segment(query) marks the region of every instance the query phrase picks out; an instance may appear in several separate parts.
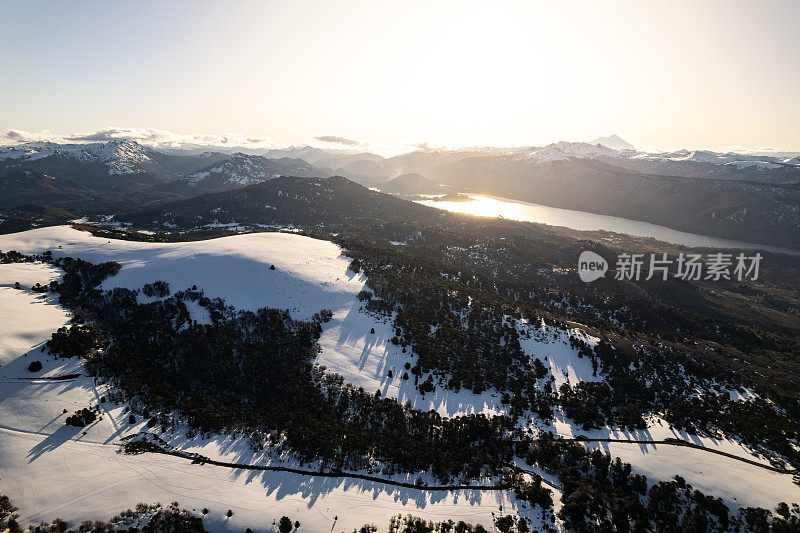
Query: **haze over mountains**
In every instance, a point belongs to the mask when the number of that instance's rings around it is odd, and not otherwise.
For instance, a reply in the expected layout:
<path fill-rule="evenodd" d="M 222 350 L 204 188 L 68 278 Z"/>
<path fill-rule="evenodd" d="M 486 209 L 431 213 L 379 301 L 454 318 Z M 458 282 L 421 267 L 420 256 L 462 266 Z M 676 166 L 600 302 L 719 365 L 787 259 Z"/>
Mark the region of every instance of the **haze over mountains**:
<path fill-rule="evenodd" d="M 368 152 L 329 150 L 309 146 L 262 150 L 258 153 L 188 152 L 152 148 L 133 141 L 118 140 L 102 143 L 76 143 L 28 142 L 0 149 L 0 208 L 41 212 L 42 205 L 67 210 L 75 215 L 108 214 L 148 204 L 180 200 L 206 193 L 229 191 L 285 176 L 310 178 L 341 175 L 363 185 L 398 194 L 435 194 L 449 192 L 483 193 L 552 206 L 647 221 L 685 231 L 776 245 L 800 246 L 800 157 L 795 154 L 766 155 L 684 150 L 668 152 L 639 152 L 618 136 L 612 135 L 594 143 L 560 142 L 541 147 L 475 148 L 448 150 L 420 150 L 388 158 Z"/>

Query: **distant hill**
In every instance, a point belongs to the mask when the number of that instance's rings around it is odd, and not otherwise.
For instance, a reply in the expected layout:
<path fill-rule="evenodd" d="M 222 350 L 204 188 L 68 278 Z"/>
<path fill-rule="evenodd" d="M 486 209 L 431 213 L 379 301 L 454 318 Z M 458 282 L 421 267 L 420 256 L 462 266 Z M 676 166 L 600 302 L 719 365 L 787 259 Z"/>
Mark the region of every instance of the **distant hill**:
<path fill-rule="evenodd" d="M 118 215 L 114 220 L 131 223 L 138 227 L 160 229 L 177 227 L 182 229 L 235 224 L 315 226 L 329 226 L 339 224 L 361 224 L 412 221 L 431 223 L 438 221 L 447 214 L 437 210 L 371 190 L 340 176 L 327 178 L 280 177 L 234 190 L 206 194 L 182 200 L 166 202 L 156 206 L 129 210 Z"/>
<path fill-rule="evenodd" d="M 273 159 L 262 156 L 235 153 L 199 171 L 180 178 L 180 184 L 194 190 L 194 194 L 206 192 L 215 192 L 243 187 L 275 178 L 283 175 L 303 177 L 320 177 L 324 172 L 301 159 L 286 158 Z"/>
<path fill-rule="evenodd" d="M 451 189 L 442 186 L 435 182 L 426 178 L 420 174 L 416 173 L 408 173 L 399 175 L 380 187 L 382 192 L 402 194 L 438 194 L 447 192 Z"/>
<path fill-rule="evenodd" d="M 70 180 L 47 175 L 41 172 L 30 170 L 14 169 L 0 177 L 0 195 L 3 199 L 2 203 L 7 207 L 15 207 L 35 203 L 47 204 L 58 202 L 66 196 L 78 196 L 88 198 L 92 191 Z"/>

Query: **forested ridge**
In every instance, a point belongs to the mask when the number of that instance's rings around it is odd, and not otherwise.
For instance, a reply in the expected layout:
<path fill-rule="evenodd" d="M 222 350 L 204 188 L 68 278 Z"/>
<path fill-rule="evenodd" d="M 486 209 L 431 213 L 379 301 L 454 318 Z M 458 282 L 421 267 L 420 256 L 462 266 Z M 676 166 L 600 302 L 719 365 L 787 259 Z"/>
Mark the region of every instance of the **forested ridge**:
<path fill-rule="evenodd" d="M 800 436 L 800 410 L 794 368 L 800 368 L 796 355 L 797 340 L 786 332 L 770 331 L 722 320 L 713 326 L 708 319 L 645 298 L 641 292 L 633 297 L 614 294 L 559 291 L 557 296 L 543 286 L 539 275 L 526 285 L 509 271 L 522 262 L 513 252 L 514 241 L 495 246 L 484 240 L 480 255 L 457 259 L 450 253 L 449 237 L 466 240 L 466 236 L 437 227 L 414 232 L 407 226 L 374 230 L 405 242 L 401 247 L 341 234 L 335 238 L 354 259 L 350 267 L 366 274 L 368 285 L 379 299 L 372 308 L 393 313 L 400 344 L 408 344 L 419 358 L 414 370 L 419 374 L 433 370 L 448 378 L 442 383 L 450 388 L 467 388 L 479 393 L 489 387 L 508 392 L 514 414 L 529 410 L 546 419 L 553 406 L 561 404 L 567 415 L 587 428 L 610 425 L 644 429 L 646 416 L 657 413 L 676 427 L 712 436 L 735 435 L 780 462 L 800 460 L 796 445 Z M 577 337 L 569 340 L 604 378 L 602 382 L 585 382 L 553 392 L 541 367 L 524 355 L 519 346 L 520 330 L 514 326 L 522 320 L 529 324 L 544 319 L 552 326 L 566 329 L 576 318 L 591 325 L 590 330 L 602 340 L 592 349 Z M 745 400 L 733 400 L 725 389 L 753 387 L 759 395 Z M 493 259 L 496 271 L 490 276 L 481 268 L 488 263 L 484 255 Z M 612 316 L 616 309 L 624 309 L 626 316 Z M 631 320 L 622 327 L 611 325 L 624 320 Z M 554 296 L 562 305 L 552 305 Z M 576 299 L 564 305 L 564 298 Z"/>

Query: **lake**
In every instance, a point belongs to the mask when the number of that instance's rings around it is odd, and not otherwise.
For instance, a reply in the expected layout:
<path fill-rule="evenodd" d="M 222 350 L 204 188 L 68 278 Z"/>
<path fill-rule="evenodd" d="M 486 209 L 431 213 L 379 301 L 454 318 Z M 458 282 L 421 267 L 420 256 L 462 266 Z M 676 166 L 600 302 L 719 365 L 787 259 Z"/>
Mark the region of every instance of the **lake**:
<path fill-rule="evenodd" d="M 420 204 L 453 212 L 485 217 L 501 217 L 506 219 L 560 226 L 582 231 L 602 230 L 643 237 L 651 237 L 661 241 L 693 247 L 754 249 L 800 255 L 800 250 L 765 245 L 684 232 L 646 222 L 611 216 L 551 207 L 493 196 L 472 194 L 466 194 L 470 200 L 454 201 L 441 201 L 433 199 L 417 200 Z"/>

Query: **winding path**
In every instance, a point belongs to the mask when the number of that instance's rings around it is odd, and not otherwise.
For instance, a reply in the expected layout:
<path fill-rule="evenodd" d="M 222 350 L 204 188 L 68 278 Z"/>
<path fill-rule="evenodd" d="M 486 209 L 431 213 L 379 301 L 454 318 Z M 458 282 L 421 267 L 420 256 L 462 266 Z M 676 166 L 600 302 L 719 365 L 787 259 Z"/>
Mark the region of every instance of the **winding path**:
<path fill-rule="evenodd" d="M 575 438 L 561 438 L 561 440 L 577 442 L 607 442 L 629 444 L 659 444 L 675 446 L 687 447 L 719 455 L 778 473 L 794 475 L 800 473 L 800 469 L 790 469 L 769 465 L 739 456 L 730 453 L 674 438 L 668 438 L 661 440 L 644 440 L 601 438 L 590 438 L 579 437 Z"/>
<path fill-rule="evenodd" d="M 203 465 L 208 464 L 230 468 L 247 470 L 285 472 L 308 476 L 336 478 L 351 478 L 405 488 L 421 490 L 434 491 L 475 490 L 488 491 L 502 491 L 511 489 L 511 485 L 502 483 L 491 485 L 424 485 L 392 480 L 375 476 L 338 470 L 324 471 L 318 471 L 280 466 L 256 465 L 245 463 L 237 463 L 215 460 L 199 454 L 187 452 L 168 447 L 161 443 L 145 442 L 122 443 L 126 453 L 154 453 L 163 454 L 190 460 L 195 464 Z"/>
<path fill-rule="evenodd" d="M 417 490 L 436 491 L 476 490 L 485 491 L 500 491 L 512 489 L 511 485 L 504 483 L 489 485 L 423 485 L 393 480 L 370 475 L 337 470 L 325 471 L 317 471 L 290 467 L 261 465 L 220 461 L 195 453 L 178 450 L 163 442 L 140 441 L 124 443 L 123 447 L 126 453 L 157 453 L 186 459 L 200 465 L 208 464 L 235 469 L 284 472 L 307 476 L 356 479 L 393 486 Z M 576 442 L 610 442 L 628 444 L 666 445 L 687 447 L 719 455 L 778 473 L 795 475 L 799 469 L 789 469 L 776 467 L 721 451 L 677 439 L 668 438 L 663 440 L 638 440 L 603 438 L 564 438 L 560 440 Z M 510 466 L 513 470 L 531 475 L 539 475 L 536 473 L 517 466 Z M 543 483 L 557 490 L 562 490 L 559 486 L 542 478 Z"/>

